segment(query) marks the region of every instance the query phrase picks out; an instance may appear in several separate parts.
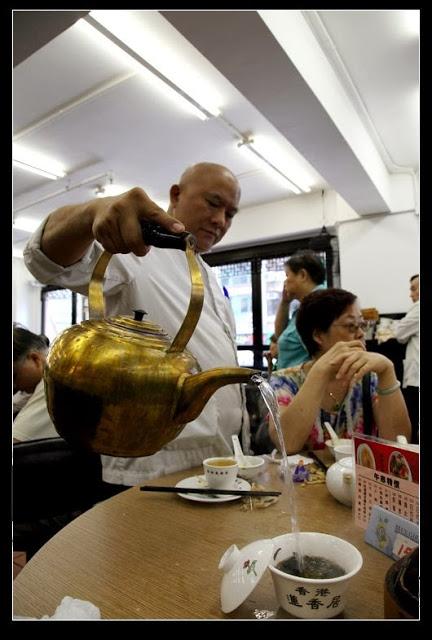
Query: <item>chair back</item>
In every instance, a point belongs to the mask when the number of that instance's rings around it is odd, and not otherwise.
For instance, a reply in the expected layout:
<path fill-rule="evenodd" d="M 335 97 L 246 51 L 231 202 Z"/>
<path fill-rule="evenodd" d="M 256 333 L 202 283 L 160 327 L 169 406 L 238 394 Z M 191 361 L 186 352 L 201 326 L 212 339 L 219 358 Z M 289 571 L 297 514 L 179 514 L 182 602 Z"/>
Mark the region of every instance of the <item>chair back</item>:
<path fill-rule="evenodd" d="M 74 449 L 61 437 L 15 443 L 13 447 L 13 466 L 12 491 L 14 534 L 14 547 L 18 550 L 26 550 L 30 556 L 61 528 L 75 517 L 90 508 L 97 502 L 107 497 L 106 489 L 107 485 L 102 481 L 102 468 L 100 456 L 92 452 Z"/>

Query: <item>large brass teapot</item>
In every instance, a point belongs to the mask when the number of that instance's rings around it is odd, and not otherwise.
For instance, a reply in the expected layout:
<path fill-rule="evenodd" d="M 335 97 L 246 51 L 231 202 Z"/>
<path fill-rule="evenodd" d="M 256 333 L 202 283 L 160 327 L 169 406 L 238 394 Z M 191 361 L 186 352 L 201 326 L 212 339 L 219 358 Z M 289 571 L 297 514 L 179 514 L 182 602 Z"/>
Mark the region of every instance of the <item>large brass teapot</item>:
<path fill-rule="evenodd" d="M 181 233 L 181 243 L 170 244 L 185 249 L 191 280 L 191 296 L 188 311 L 174 341 L 157 325 L 140 319 L 141 312 L 135 312 L 135 318 L 124 316 L 106 318 L 103 291 L 103 276 L 112 254 L 104 252 L 95 266 L 89 286 L 89 319 L 64 331 L 53 343 L 47 358 L 44 376 L 48 410 L 58 433 L 73 445 L 82 447 L 107 455 L 133 457 L 153 454 L 179 435 L 186 424 L 198 417 L 211 395 L 222 386 L 234 383 L 247 382 L 256 371 L 243 368 L 216 368 L 203 372 L 193 355 L 185 348 L 196 326 L 202 309 L 204 289 L 200 270 L 195 257 L 193 236 Z"/>

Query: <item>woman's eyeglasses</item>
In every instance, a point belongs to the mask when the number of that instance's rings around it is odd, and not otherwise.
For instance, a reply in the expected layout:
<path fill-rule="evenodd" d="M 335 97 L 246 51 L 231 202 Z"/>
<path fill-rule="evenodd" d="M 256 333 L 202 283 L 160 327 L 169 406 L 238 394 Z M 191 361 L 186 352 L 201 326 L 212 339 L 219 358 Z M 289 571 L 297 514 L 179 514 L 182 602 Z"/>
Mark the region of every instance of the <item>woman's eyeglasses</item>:
<path fill-rule="evenodd" d="M 333 324 L 332 326 L 340 327 L 344 328 L 348 331 L 353 334 L 355 334 L 360 330 L 363 332 L 367 331 L 368 325 L 367 321 L 364 320 L 357 323 L 351 322 L 352 323 L 347 323 Z"/>

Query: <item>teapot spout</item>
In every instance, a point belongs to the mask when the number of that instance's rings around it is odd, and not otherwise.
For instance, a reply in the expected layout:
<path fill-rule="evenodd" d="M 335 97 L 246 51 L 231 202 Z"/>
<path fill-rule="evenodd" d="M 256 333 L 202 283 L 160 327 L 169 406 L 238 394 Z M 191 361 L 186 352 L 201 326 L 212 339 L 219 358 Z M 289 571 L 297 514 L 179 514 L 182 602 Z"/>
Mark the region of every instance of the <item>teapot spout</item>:
<path fill-rule="evenodd" d="M 186 423 L 195 420 L 200 414 L 210 397 L 220 388 L 228 384 L 243 383 L 247 383 L 253 375 L 261 372 L 257 370 L 237 367 L 231 368 L 215 368 L 185 377 L 184 381 L 181 389 L 174 420 L 178 423 Z"/>

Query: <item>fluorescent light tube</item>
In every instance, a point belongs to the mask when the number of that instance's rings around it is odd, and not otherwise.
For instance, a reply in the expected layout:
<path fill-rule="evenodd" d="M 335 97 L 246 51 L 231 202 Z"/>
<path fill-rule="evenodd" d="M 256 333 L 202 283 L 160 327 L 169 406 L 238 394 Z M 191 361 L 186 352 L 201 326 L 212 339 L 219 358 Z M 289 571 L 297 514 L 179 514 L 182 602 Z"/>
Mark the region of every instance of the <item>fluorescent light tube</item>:
<path fill-rule="evenodd" d="M 156 11 L 92 10 L 88 17 L 89 21 L 93 20 L 103 27 L 139 56 L 149 65 L 187 96 L 200 106 L 209 114 L 216 117 L 221 114 L 220 107 L 222 100 L 213 87 L 208 81 L 199 62 L 200 55 L 187 42 L 187 47 L 183 46 L 183 37 Z"/>
<path fill-rule="evenodd" d="M 23 251 L 19 249 L 15 248 L 13 248 L 13 256 L 14 258 L 18 258 L 23 259 Z"/>
<path fill-rule="evenodd" d="M 184 96 L 180 88 L 174 87 L 170 80 L 164 79 L 152 72 L 145 60 L 143 59 L 113 34 L 93 20 L 91 24 L 89 22 L 90 18 L 82 18 L 76 24 L 82 32 L 91 36 L 98 45 L 103 47 L 105 51 L 115 55 L 123 64 L 127 64 L 130 68 L 137 72 L 141 77 L 157 91 L 163 94 L 170 100 L 175 103 L 177 107 L 203 120 L 208 119 L 208 115 L 205 111 L 201 110 L 194 100 Z"/>
<path fill-rule="evenodd" d="M 13 164 L 17 167 L 31 173 L 53 180 L 57 180 L 59 176 L 54 174 L 32 166 L 17 160 L 13 160 Z"/>
<path fill-rule="evenodd" d="M 270 158 L 273 166 L 285 176 L 303 192 L 310 192 L 313 181 L 301 165 L 296 157 L 297 153 L 295 150 L 292 151 L 280 145 L 275 139 L 268 135 L 253 135 L 253 139 L 250 146 L 259 153 L 264 158 Z"/>
<path fill-rule="evenodd" d="M 14 144 L 13 147 L 13 161 L 16 166 L 33 173 L 52 179 L 56 179 L 64 177 L 66 174 L 64 167 L 59 163 L 39 152 Z"/>
<path fill-rule="evenodd" d="M 249 154 L 249 157 L 254 160 L 255 164 L 265 171 L 271 178 L 277 181 L 279 185 L 291 191 L 296 194 L 300 194 L 301 190 L 295 185 L 281 172 L 277 169 L 257 151 L 253 147 L 250 142 L 245 142 L 243 143 L 237 144 L 237 148 Z"/>
<path fill-rule="evenodd" d="M 13 226 L 15 229 L 30 232 L 34 232 L 39 226 L 41 221 L 33 218 L 23 217 L 16 218 L 13 223 Z"/>

